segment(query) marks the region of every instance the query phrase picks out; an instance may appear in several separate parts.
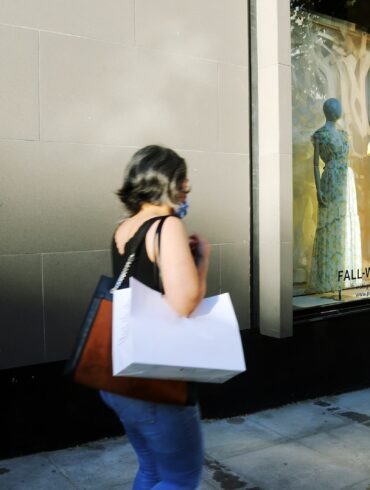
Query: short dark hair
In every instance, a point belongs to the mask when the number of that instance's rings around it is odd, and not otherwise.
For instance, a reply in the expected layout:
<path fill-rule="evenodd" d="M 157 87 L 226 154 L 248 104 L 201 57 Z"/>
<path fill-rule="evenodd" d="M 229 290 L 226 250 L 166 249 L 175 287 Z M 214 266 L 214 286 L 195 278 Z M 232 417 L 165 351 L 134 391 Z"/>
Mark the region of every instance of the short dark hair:
<path fill-rule="evenodd" d="M 169 203 L 176 207 L 178 204 L 178 197 L 182 185 L 186 178 L 187 172 L 185 160 L 172 150 L 158 145 L 149 145 L 137 151 L 132 157 L 125 171 L 123 185 L 116 193 L 131 215 L 136 214 L 144 203 L 149 203 L 158 205 Z"/>

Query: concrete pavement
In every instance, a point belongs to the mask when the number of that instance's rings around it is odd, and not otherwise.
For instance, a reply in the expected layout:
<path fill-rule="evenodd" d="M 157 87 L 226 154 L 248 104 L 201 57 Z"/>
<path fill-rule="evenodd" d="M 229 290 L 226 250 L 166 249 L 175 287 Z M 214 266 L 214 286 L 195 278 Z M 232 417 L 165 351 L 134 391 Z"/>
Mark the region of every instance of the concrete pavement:
<path fill-rule="evenodd" d="M 258 490 L 370 490 L 370 388 L 336 396 L 330 396 L 289 405 L 248 415 L 221 420 L 203 421 L 206 451 L 206 456 L 201 490 L 223 489 Z M 0 490 L 95 490 L 130 489 L 137 465 L 135 456 L 126 437 L 101 440 L 67 449 L 0 461 Z"/>

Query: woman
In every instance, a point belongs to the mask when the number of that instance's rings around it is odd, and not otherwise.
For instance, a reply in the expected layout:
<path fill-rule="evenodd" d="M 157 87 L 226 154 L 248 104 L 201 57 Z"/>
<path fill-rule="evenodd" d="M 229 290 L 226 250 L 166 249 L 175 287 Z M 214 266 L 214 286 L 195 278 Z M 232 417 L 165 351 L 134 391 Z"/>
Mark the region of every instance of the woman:
<path fill-rule="evenodd" d="M 183 213 L 186 208 L 186 196 L 189 190 L 185 161 L 172 150 L 154 145 L 144 148 L 135 153 L 126 170 L 122 187 L 117 193 L 131 216 L 116 229 L 113 250 L 113 262 L 115 277 L 119 275 L 125 260 L 125 246 L 148 220 L 153 220 L 131 270 L 133 276 L 151 288 L 164 291 L 165 297 L 171 307 L 181 315 L 189 316 L 205 295 L 210 251 L 210 245 L 197 235 L 192 235 L 189 240 L 183 223 L 175 214 Z M 187 383 L 188 399 L 184 406 L 153 402 L 102 392 L 103 399 L 117 414 L 124 426 L 127 435 L 137 454 L 139 465 L 133 488 L 137 490 L 150 489 L 194 489 L 199 485 L 203 460 L 203 450 L 199 411 L 191 384 Z M 162 216 L 167 216 L 162 224 L 159 249 L 156 231 Z M 158 265 L 160 263 L 160 284 Z"/>

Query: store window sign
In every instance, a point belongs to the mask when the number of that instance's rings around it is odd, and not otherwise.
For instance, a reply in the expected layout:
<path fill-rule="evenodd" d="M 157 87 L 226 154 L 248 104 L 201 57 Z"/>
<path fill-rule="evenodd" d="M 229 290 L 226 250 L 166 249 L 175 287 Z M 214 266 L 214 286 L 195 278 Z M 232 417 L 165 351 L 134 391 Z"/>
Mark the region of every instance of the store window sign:
<path fill-rule="evenodd" d="M 348 22 L 308 11 L 296 6 L 291 11 L 293 135 L 294 271 L 294 293 L 293 304 L 298 308 L 356 300 L 368 297 L 370 293 L 370 166 L 370 35 Z"/>

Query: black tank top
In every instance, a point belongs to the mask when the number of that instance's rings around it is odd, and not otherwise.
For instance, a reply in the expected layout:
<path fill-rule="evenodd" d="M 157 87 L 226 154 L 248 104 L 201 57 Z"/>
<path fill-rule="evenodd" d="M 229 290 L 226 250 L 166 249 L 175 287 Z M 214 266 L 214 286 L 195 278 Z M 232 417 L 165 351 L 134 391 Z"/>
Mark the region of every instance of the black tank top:
<path fill-rule="evenodd" d="M 162 288 L 158 266 L 149 259 L 146 249 L 145 238 L 144 238 L 136 252 L 136 257 L 130 269 L 129 276 L 132 276 L 147 286 L 157 291 L 162 292 Z M 112 260 L 113 274 L 116 281 L 123 268 L 130 253 L 130 243 L 142 227 L 149 225 L 148 230 L 152 224 L 160 218 L 156 217 L 144 222 L 131 239 L 126 242 L 125 247 L 125 251 L 123 255 L 120 254 L 116 245 L 114 235 L 112 241 Z M 198 396 L 197 393 L 197 385 L 193 382 L 187 382 L 187 405 L 196 405 Z M 122 284 L 123 288 L 128 286 L 128 278 Z"/>
<path fill-rule="evenodd" d="M 136 252 L 136 257 L 130 269 L 129 276 L 132 276 L 147 286 L 157 291 L 161 291 L 161 286 L 158 266 L 150 260 L 147 254 L 145 242 L 145 237 Z M 154 222 L 159 220 L 159 217 L 155 217 L 144 222 L 133 236 L 126 242 L 124 255 L 121 255 L 118 250 L 113 235 L 112 244 L 112 259 L 113 275 L 115 279 L 117 279 L 125 264 L 130 253 L 130 245 L 133 240 L 141 228 L 145 226 L 149 229 Z"/>

